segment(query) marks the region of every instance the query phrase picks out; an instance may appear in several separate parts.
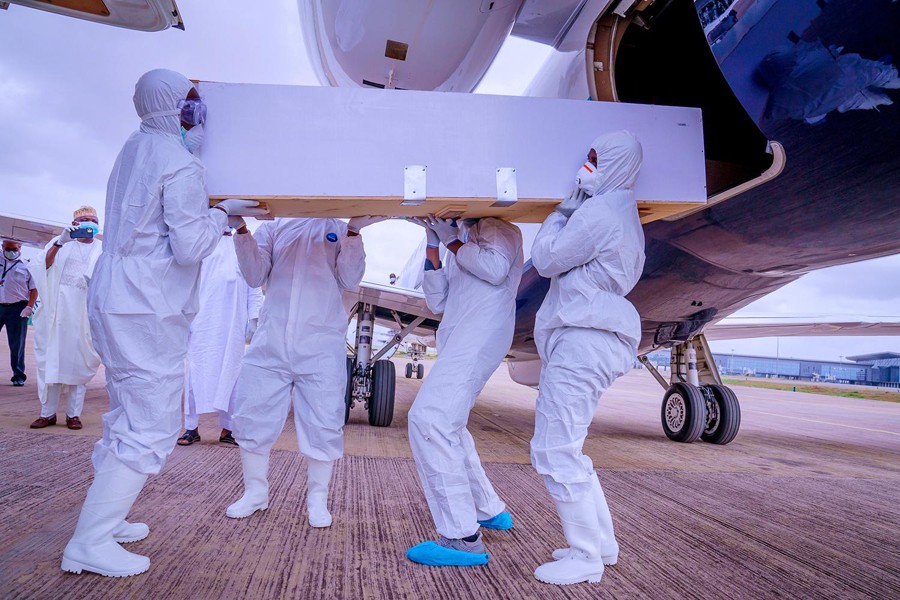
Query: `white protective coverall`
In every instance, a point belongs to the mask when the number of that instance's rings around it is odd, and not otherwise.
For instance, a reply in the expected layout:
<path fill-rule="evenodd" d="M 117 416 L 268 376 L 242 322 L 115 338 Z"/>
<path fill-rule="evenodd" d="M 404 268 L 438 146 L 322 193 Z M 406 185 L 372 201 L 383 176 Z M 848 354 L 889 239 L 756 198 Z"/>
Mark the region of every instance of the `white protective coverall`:
<path fill-rule="evenodd" d="M 245 350 L 245 329 L 249 320 L 258 318 L 263 300 L 262 289 L 248 287 L 239 269 L 233 236 L 222 236 L 215 251 L 202 262 L 199 291 L 200 310 L 191 324 L 187 360 L 188 368 L 185 395 L 185 429 L 196 429 L 199 414 L 218 412 L 221 427 L 230 430 L 239 373 Z"/>
<path fill-rule="evenodd" d="M 436 335 L 438 358 L 424 382 L 408 415 L 408 432 L 420 479 L 438 532 L 448 538 L 457 539 L 473 535 L 479 530 L 478 520 L 489 519 L 506 510 L 483 470 L 471 435 L 466 427 L 470 412 L 480 392 L 509 350 L 514 331 L 515 301 L 523 264 L 522 234 L 516 226 L 499 219 L 485 217 L 466 230 L 468 238 L 455 255 L 447 251 L 441 269 L 425 271 L 423 285 L 429 309 L 443 315 Z"/>
<path fill-rule="evenodd" d="M 46 245 L 44 254 L 29 265 L 41 299 L 40 307 L 33 319 L 35 330 L 34 345 L 39 397 L 42 405 L 41 416 L 50 417 L 56 413 L 61 394 L 67 391 L 69 395 L 67 417 L 80 416 L 83 406 L 86 386 L 97 372 L 100 364 L 100 358 L 93 346 L 87 312 L 87 297 L 88 283 L 102 249 L 102 243 L 99 239 L 86 244 L 75 240 L 59 248 L 54 263 L 48 270 L 45 266 L 46 254 L 59 239 L 58 235 Z"/>
<path fill-rule="evenodd" d="M 95 447 L 94 462 L 96 468 L 107 451 L 136 471 L 148 474 L 158 473 L 175 444 L 181 426 L 181 401 L 190 324 L 198 310 L 198 289 L 201 261 L 215 249 L 228 223 L 225 212 L 209 208 L 205 168 L 185 147 L 181 138 L 179 111 L 173 109 L 190 91 L 192 82 L 176 72 L 159 69 L 146 73 L 135 86 L 134 105 L 142 120 L 140 129 L 127 140 L 116 161 L 108 183 L 103 251 L 97 263 L 87 298 L 93 341 L 105 368 L 111 411 L 104 415 L 104 435 Z"/>
<path fill-rule="evenodd" d="M 644 237 L 632 189 L 639 173 L 642 157 L 639 143 L 628 132 L 616 132 L 599 137 L 592 145 L 597 154 L 599 179 L 593 193 L 569 219 L 555 211 L 546 219 L 533 244 L 531 257 L 538 274 L 551 279 L 550 288 L 536 317 L 535 340 L 542 364 L 536 408 L 535 434 L 531 442 L 531 460 L 555 501 L 570 502 L 578 500 L 591 489 L 594 472 L 591 460 L 582 453 L 582 448 L 600 396 L 616 378 L 629 371 L 635 359 L 641 335 L 639 314 L 625 296 L 640 279 L 644 262 Z"/>
<path fill-rule="evenodd" d="M 239 266 L 246 281 L 252 287 L 266 286 L 266 295 L 260 315 L 259 326 L 244 357 L 239 379 L 234 418 L 234 435 L 242 452 L 267 456 L 283 428 L 292 400 L 299 450 L 306 457 L 320 461 L 332 461 L 342 457 L 346 377 L 346 335 L 348 315 L 342 301 L 342 291 L 355 288 L 361 281 L 365 268 L 365 254 L 361 236 L 347 236 L 347 224 L 335 219 L 276 219 L 262 224 L 254 234 L 239 234 L 234 237 Z"/>

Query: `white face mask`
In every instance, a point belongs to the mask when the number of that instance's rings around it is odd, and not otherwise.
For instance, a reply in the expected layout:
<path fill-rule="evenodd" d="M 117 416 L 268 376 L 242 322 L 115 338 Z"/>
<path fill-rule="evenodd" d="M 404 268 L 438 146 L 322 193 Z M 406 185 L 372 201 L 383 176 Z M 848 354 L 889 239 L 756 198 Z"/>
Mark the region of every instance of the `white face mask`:
<path fill-rule="evenodd" d="M 184 144 L 191 154 L 198 155 L 204 140 L 204 131 L 202 125 L 196 125 L 185 133 L 184 138 Z"/>
<path fill-rule="evenodd" d="M 577 188 L 582 190 L 590 196 L 593 196 L 596 189 L 599 176 L 597 169 L 592 163 L 585 163 L 579 170 L 576 175 L 575 180 Z"/>

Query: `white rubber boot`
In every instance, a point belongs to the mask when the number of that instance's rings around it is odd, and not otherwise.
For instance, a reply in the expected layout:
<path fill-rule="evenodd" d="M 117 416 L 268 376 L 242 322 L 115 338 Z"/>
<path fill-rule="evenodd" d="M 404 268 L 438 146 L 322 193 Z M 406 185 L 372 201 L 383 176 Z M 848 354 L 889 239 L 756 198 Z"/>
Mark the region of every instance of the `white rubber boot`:
<path fill-rule="evenodd" d="M 321 461 L 307 457 L 308 467 L 308 474 L 307 478 L 308 492 L 307 503 L 309 526 L 316 528 L 325 528 L 332 525 L 332 517 L 327 506 L 329 483 L 333 469 L 334 461 Z"/>
<path fill-rule="evenodd" d="M 145 539 L 149 534 L 149 527 L 144 523 L 137 522 L 131 523 L 123 520 L 113 531 L 112 536 L 117 543 L 129 543 L 139 541 Z"/>
<path fill-rule="evenodd" d="M 244 493 L 238 501 L 227 507 L 226 512 L 227 517 L 239 519 L 247 517 L 260 510 L 266 510 L 268 506 L 268 485 L 267 476 L 269 461 L 269 454 L 257 454 L 241 449 L 240 453 L 241 457 L 244 488 Z"/>
<path fill-rule="evenodd" d="M 118 460 L 112 453 L 108 453 L 95 473 L 93 482 L 88 492 L 73 536 L 64 550 L 61 566 L 62 570 L 77 573 L 88 571 L 105 576 L 122 577 L 140 574 L 149 569 L 150 561 L 148 557 L 129 552 L 117 544 L 112 533 L 121 525 L 142 488 L 148 476 L 132 469 Z"/>
<path fill-rule="evenodd" d="M 539 566 L 533 573 L 538 580 L 548 584 L 565 585 L 583 582 L 600 583 L 604 570 L 600 544 L 600 527 L 593 493 L 589 493 L 576 502 L 556 502 L 564 534 L 570 547 L 565 557 Z"/>
<path fill-rule="evenodd" d="M 601 485 L 595 472 L 592 481 L 592 491 L 597 508 L 600 530 L 600 539 L 602 558 L 604 565 L 611 566 L 617 563 L 619 551 L 619 546 L 615 538 L 614 529 L 611 514 Z M 570 548 L 555 549 L 552 554 L 555 561 L 564 558 L 568 553 Z"/>

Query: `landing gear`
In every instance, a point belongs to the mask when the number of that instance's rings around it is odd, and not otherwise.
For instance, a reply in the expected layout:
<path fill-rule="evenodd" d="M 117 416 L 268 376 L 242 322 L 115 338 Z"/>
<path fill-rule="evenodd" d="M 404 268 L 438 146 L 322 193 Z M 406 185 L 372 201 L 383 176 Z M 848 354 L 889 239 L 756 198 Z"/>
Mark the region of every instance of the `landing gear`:
<path fill-rule="evenodd" d="M 425 355 L 427 348 L 425 345 L 417 342 L 410 342 L 408 345 L 408 355 L 412 362 L 406 364 L 406 378 L 411 378 L 415 376 L 418 379 L 423 379 L 424 375 L 424 365 L 419 362 Z"/>
<path fill-rule="evenodd" d="M 669 387 L 663 399 L 661 416 L 663 429 L 667 437 L 675 442 L 691 443 L 700 438 L 703 433 L 706 422 L 706 402 L 702 393 L 697 386 L 684 383 L 675 383 Z"/>
<path fill-rule="evenodd" d="M 374 330 L 374 306 L 359 301 L 352 312 L 351 318 L 357 318 L 357 331 L 351 355 L 347 357 L 347 386 L 345 394 L 345 424 L 349 421 L 351 409 L 359 402 L 363 402 L 367 410 L 369 425 L 385 428 L 391 424 L 393 417 L 395 390 L 395 366 L 390 360 L 381 358 L 399 345 L 408 333 L 416 328 L 424 321 L 424 317 L 417 317 L 404 326 L 400 321 L 400 317 L 392 311 L 393 316 L 401 327 L 391 340 L 373 356 L 372 342 Z"/>
<path fill-rule="evenodd" d="M 368 404 L 368 419 L 370 425 L 378 427 L 386 427 L 391 424 L 393 416 L 395 388 L 395 366 L 390 360 L 379 360 L 374 363 L 372 373 L 372 395 Z"/>
<path fill-rule="evenodd" d="M 701 436 L 702 440 L 711 443 L 723 445 L 732 441 L 737 434 L 740 427 L 741 417 L 740 405 L 736 396 L 728 386 L 714 384 L 701 387 L 708 407 L 705 429 Z"/>
<path fill-rule="evenodd" d="M 661 419 L 664 432 L 669 439 L 679 442 L 690 443 L 700 439 L 707 442 L 722 445 L 730 443 L 739 432 L 741 415 L 738 399 L 731 389 L 723 385 L 716 365 L 704 335 L 700 334 L 689 341 L 671 347 L 670 381 L 666 380 L 645 355 L 638 358 L 666 391 L 661 408 Z"/>

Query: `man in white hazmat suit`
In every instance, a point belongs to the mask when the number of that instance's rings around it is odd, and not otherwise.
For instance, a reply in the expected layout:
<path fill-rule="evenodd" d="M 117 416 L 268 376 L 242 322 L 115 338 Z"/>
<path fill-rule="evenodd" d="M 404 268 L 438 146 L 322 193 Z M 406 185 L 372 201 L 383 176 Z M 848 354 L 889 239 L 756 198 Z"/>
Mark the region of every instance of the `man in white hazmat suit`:
<path fill-rule="evenodd" d="M 345 409 L 347 312 L 342 301 L 342 291 L 357 287 L 365 271 L 365 252 L 359 230 L 383 217 L 354 217 L 346 224 L 335 219 L 280 219 L 262 224 L 252 236 L 244 226 L 237 230 L 235 246 L 241 271 L 250 287 L 266 286 L 266 296 L 260 315 L 259 327 L 244 358 L 239 378 L 234 418 L 234 435 L 240 447 L 244 488 L 243 496 L 225 510 L 229 518 L 243 518 L 268 508 L 268 469 L 270 450 L 282 430 L 292 402 L 299 449 L 307 463 L 307 503 L 309 524 L 313 527 L 330 527 L 332 519 L 327 506 L 328 488 L 334 462 L 343 456 L 343 430 Z"/>
<path fill-rule="evenodd" d="M 516 294 L 522 274 L 523 246 L 521 231 L 514 225 L 496 218 L 466 220 L 459 230 L 452 221 L 430 217 L 415 221 L 426 228 L 428 238 L 423 286 L 428 306 L 434 313 L 443 315 L 436 335 L 438 358 L 424 382 L 408 415 L 409 439 L 427 502 L 440 537 L 436 542 L 427 541 L 410 548 L 406 555 L 411 561 L 436 566 L 461 566 L 487 564 L 488 558 L 478 526 L 494 529 L 512 529 L 512 520 L 483 470 L 473 439 L 466 426 L 476 398 L 508 352 L 514 332 Z M 448 250 L 442 265 L 439 254 L 438 239 Z"/>
<path fill-rule="evenodd" d="M 553 552 L 555 561 L 538 566 L 534 576 L 545 583 L 568 584 L 585 581 L 600 582 L 605 564 L 616 564 L 618 553 L 609 508 L 591 461 L 581 450 L 601 394 L 633 365 L 641 335 L 640 316 L 625 296 L 641 277 L 644 261 L 644 239 L 633 190 L 642 162 L 642 148 L 632 134 L 622 131 L 603 135 L 593 142 L 588 161 L 577 174 L 577 190 L 545 220 L 532 246 L 532 261 L 539 274 L 551 280 L 550 289 L 536 317 L 535 340 L 542 364 L 536 408 L 535 434 L 531 442 L 531 461 L 555 502 L 569 548 Z"/>
<path fill-rule="evenodd" d="M 213 252 L 202 263 L 199 289 L 200 309 L 191 325 L 187 358 L 187 373 L 184 403 L 186 432 L 178 440 L 178 445 L 190 445 L 201 440 L 198 428 L 200 414 L 217 412 L 222 430 L 218 439 L 221 443 L 236 445 L 232 432 L 232 419 L 237 387 L 237 380 L 245 350 L 245 342 L 249 343 L 257 324 L 263 297 L 261 290 L 247 285 L 240 272 L 235 251 L 234 238 L 229 231 L 223 236 Z"/>
<path fill-rule="evenodd" d="M 180 428 L 184 367 L 190 322 L 197 311 L 197 287 L 201 260 L 212 252 L 226 227 L 229 213 L 262 214 L 253 201 L 227 200 L 209 209 L 204 167 L 184 146 L 182 131 L 201 123 L 206 109 L 190 81 L 176 72 L 160 69 L 145 73 L 136 83 L 133 104 L 142 121 L 139 129 L 126 141 L 114 165 L 107 188 L 104 246 L 88 290 L 88 311 L 93 341 L 106 370 L 110 409 L 104 416 L 103 438 L 95 445 L 93 460 L 95 474 L 73 536 L 64 550 L 61 569 L 77 573 L 87 570 L 108 576 L 131 576 L 148 570 L 150 559 L 127 551 L 118 544 L 143 539 L 150 530 L 143 524 L 124 521 L 149 474 L 158 473 L 173 448 Z"/>
<path fill-rule="evenodd" d="M 96 373 L 101 360 L 94 349 L 87 312 L 87 293 L 88 283 L 102 248 L 102 242 L 91 237 L 72 238 L 83 222 L 89 226 L 98 224 L 97 211 L 91 206 L 82 206 L 74 211 L 72 225 L 48 244 L 43 254 L 30 266 L 41 300 L 41 306 L 33 318 L 35 329 L 34 345 L 41 412 L 40 417 L 31 424 L 31 428 L 41 428 L 56 424 L 56 414 L 61 397 L 64 393 L 69 396 L 65 422 L 69 429 L 82 429 L 80 417 L 83 408 L 86 386 Z"/>

